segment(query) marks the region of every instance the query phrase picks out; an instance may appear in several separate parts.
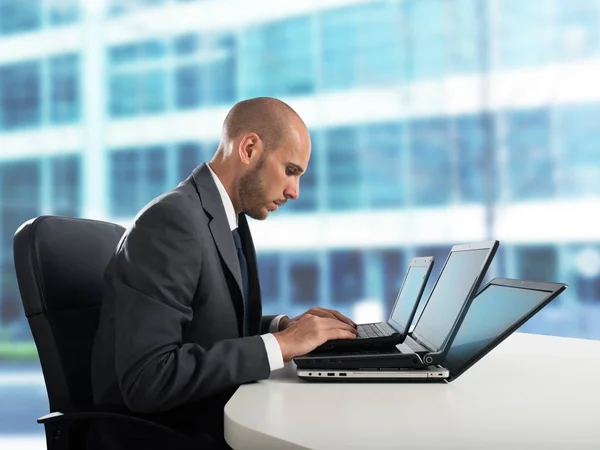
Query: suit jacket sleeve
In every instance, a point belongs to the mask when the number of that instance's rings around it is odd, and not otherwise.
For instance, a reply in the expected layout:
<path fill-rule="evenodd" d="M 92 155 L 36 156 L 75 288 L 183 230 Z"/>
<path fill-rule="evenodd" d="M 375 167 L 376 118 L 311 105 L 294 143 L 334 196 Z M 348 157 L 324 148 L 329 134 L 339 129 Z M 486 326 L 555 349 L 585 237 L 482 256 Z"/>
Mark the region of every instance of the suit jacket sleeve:
<path fill-rule="evenodd" d="M 265 347 L 260 335 L 220 341 L 208 349 L 194 343 L 182 343 L 182 328 L 193 318 L 191 305 L 202 266 L 202 248 L 197 227 L 183 208 L 163 201 L 154 204 L 140 215 L 115 255 L 112 270 L 108 272 L 108 288 L 113 290 L 115 305 L 114 309 L 115 361 L 120 390 L 126 404 L 133 411 L 150 413 L 168 410 L 233 388 L 244 383 L 267 378 L 270 372 Z"/>

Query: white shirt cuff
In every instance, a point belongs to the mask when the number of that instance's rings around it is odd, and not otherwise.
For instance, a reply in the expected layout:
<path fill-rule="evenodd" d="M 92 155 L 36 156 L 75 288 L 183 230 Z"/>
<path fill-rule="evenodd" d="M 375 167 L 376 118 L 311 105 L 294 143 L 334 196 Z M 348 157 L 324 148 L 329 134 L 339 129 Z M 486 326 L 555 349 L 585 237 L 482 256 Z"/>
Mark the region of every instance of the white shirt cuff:
<path fill-rule="evenodd" d="M 284 367 L 284 363 L 282 353 L 278 342 L 276 337 L 272 333 L 260 335 L 264 342 L 271 371 L 280 369 Z"/>
<path fill-rule="evenodd" d="M 282 317 L 286 316 L 284 315 L 278 315 L 272 320 L 269 326 L 269 331 L 270 333 L 274 333 L 279 331 L 279 323 Z"/>

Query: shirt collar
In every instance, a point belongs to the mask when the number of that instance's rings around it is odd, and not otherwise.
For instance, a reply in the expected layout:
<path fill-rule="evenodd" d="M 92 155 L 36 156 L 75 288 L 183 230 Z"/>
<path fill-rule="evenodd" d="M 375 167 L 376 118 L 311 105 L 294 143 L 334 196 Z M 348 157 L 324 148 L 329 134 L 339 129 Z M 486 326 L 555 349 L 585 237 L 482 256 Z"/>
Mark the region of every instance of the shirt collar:
<path fill-rule="evenodd" d="M 231 231 L 237 228 L 237 216 L 230 198 L 225 188 L 222 183 L 218 177 L 214 172 L 208 163 L 207 165 L 216 185 L 220 195 Z"/>

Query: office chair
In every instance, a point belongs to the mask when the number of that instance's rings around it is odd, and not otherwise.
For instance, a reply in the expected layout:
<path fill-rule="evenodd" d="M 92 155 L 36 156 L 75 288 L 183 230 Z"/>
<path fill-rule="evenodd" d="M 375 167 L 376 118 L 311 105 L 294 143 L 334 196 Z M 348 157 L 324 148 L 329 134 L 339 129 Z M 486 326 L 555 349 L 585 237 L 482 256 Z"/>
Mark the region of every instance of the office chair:
<path fill-rule="evenodd" d="M 102 298 L 104 271 L 124 232 L 124 228 L 116 224 L 100 221 L 54 216 L 40 216 L 24 223 L 16 232 L 14 238 L 14 261 L 18 284 L 24 309 L 38 352 L 47 391 L 51 413 L 36 420 L 45 426 L 47 450 L 85 449 L 90 422 L 95 421 L 109 421 L 128 422 L 127 426 L 148 428 L 148 434 L 167 443 L 163 448 L 198 449 L 197 445 L 181 433 L 123 409 L 93 405 L 90 370 L 92 346 L 97 326 Z"/>

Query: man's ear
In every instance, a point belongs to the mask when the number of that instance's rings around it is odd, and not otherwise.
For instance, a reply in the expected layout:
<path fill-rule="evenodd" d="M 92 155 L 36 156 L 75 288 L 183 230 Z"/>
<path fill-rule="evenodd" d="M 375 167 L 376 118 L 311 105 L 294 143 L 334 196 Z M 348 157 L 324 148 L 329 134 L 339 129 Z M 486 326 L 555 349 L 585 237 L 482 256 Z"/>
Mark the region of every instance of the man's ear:
<path fill-rule="evenodd" d="M 248 165 L 254 160 L 258 159 L 262 150 L 262 141 L 259 136 L 255 133 L 248 133 L 242 137 L 238 148 L 240 160 L 241 160 L 243 164 Z"/>

